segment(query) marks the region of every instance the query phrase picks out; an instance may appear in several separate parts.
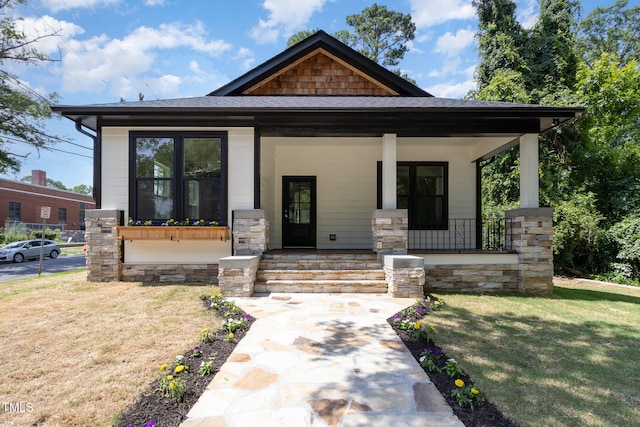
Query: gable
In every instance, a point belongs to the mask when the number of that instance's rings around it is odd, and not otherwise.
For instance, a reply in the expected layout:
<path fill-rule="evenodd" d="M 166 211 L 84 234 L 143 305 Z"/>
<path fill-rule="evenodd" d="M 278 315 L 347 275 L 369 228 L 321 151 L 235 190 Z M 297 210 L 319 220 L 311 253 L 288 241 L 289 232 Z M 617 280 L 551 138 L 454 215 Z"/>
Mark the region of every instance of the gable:
<path fill-rule="evenodd" d="M 364 96 L 398 96 L 397 92 L 345 62 L 325 50 L 320 48 L 306 55 L 278 72 L 244 91 L 242 95 L 325 95 Z"/>
<path fill-rule="evenodd" d="M 432 97 L 430 94 L 331 36 L 321 30 L 303 40 L 229 83 L 208 94 L 208 96 L 288 95 L 345 96 L 389 96 L 412 97 Z"/>

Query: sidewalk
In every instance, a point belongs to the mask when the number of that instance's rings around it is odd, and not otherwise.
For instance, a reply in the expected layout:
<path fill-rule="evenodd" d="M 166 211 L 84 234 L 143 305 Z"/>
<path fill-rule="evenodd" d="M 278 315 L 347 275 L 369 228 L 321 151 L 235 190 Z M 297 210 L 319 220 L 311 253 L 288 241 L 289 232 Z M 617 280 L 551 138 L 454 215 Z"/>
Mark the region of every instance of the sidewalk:
<path fill-rule="evenodd" d="M 238 427 L 371 426 L 417 427 L 422 426 L 463 426 L 452 410 L 387 322 L 387 318 L 414 303 L 414 299 L 394 299 L 384 295 L 362 294 L 271 294 L 261 297 L 233 298 L 237 305 L 257 319 L 190 412 L 181 427 Z"/>

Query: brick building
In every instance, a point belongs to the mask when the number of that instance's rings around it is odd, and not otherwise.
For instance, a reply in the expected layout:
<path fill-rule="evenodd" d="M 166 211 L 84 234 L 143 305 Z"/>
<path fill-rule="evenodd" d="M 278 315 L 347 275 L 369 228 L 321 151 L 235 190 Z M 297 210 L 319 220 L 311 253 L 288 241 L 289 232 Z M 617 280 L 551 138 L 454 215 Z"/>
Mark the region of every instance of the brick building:
<path fill-rule="evenodd" d="M 50 224 L 65 225 L 65 229 L 72 230 L 84 230 L 85 211 L 96 207 L 95 202 L 92 196 L 46 187 L 46 171 L 34 170 L 32 174 L 32 184 L 4 179 L 0 179 L 0 228 L 6 221 L 28 223 L 42 223 L 41 214 L 41 207 L 46 206 L 51 207 L 50 216 L 46 223 Z"/>

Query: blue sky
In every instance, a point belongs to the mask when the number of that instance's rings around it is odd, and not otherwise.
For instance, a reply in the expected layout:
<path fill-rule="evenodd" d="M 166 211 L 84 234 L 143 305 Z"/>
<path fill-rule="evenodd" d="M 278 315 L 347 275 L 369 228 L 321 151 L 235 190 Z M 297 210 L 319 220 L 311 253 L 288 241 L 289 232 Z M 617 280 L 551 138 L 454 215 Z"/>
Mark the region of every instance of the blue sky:
<path fill-rule="evenodd" d="M 55 92 L 59 95 L 58 103 L 76 105 L 137 100 L 140 92 L 148 100 L 204 95 L 232 80 L 284 50 L 289 36 L 303 29 L 321 28 L 329 33 L 349 28 L 344 21 L 346 16 L 358 13 L 375 2 L 370 0 L 168 0 L 30 0 L 27 5 L 8 12 L 21 18 L 27 34 L 58 34 L 38 42 L 38 50 L 60 60 L 37 67 L 25 67 L 4 63 L 31 90 L 44 94 Z M 417 26 L 416 37 L 400 66 L 422 88 L 438 97 L 461 98 L 475 86 L 473 76 L 477 58 L 474 36 L 478 23 L 470 0 L 378 0 L 378 4 L 403 13 L 410 13 Z M 71 120 L 51 120 L 47 129 L 71 143 L 61 142 L 53 147 L 56 151 L 36 151 L 23 144 L 15 144 L 10 151 L 26 157 L 20 173 L 2 176 L 16 180 L 30 174 L 32 169 L 45 169 L 48 178 L 60 181 L 69 188 L 79 184 L 92 185 L 92 166 L 90 140 L 76 131 Z M 537 19 L 537 0 L 517 0 L 519 21 L 528 28 Z M 616 0 L 581 0 L 584 17 L 597 6 L 611 6 Z M 630 5 L 638 4 L 640 0 L 630 0 Z"/>

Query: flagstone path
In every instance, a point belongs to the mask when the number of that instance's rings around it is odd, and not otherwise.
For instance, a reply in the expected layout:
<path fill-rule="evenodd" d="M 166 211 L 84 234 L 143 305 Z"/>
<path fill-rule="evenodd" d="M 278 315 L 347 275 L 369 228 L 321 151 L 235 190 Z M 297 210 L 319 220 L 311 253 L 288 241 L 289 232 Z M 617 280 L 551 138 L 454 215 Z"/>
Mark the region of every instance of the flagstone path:
<path fill-rule="evenodd" d="M 384 295 L 362 294 L 271 294 L 248 298 L 233 298 L 237 305 L 257 319 L 192 409 L 180 427 L 297 427 L 410 426 L 459 427 L 463 425 L 387 322 L 387 318 L 414 303 L 413 299 L 395 299 Z"/>

